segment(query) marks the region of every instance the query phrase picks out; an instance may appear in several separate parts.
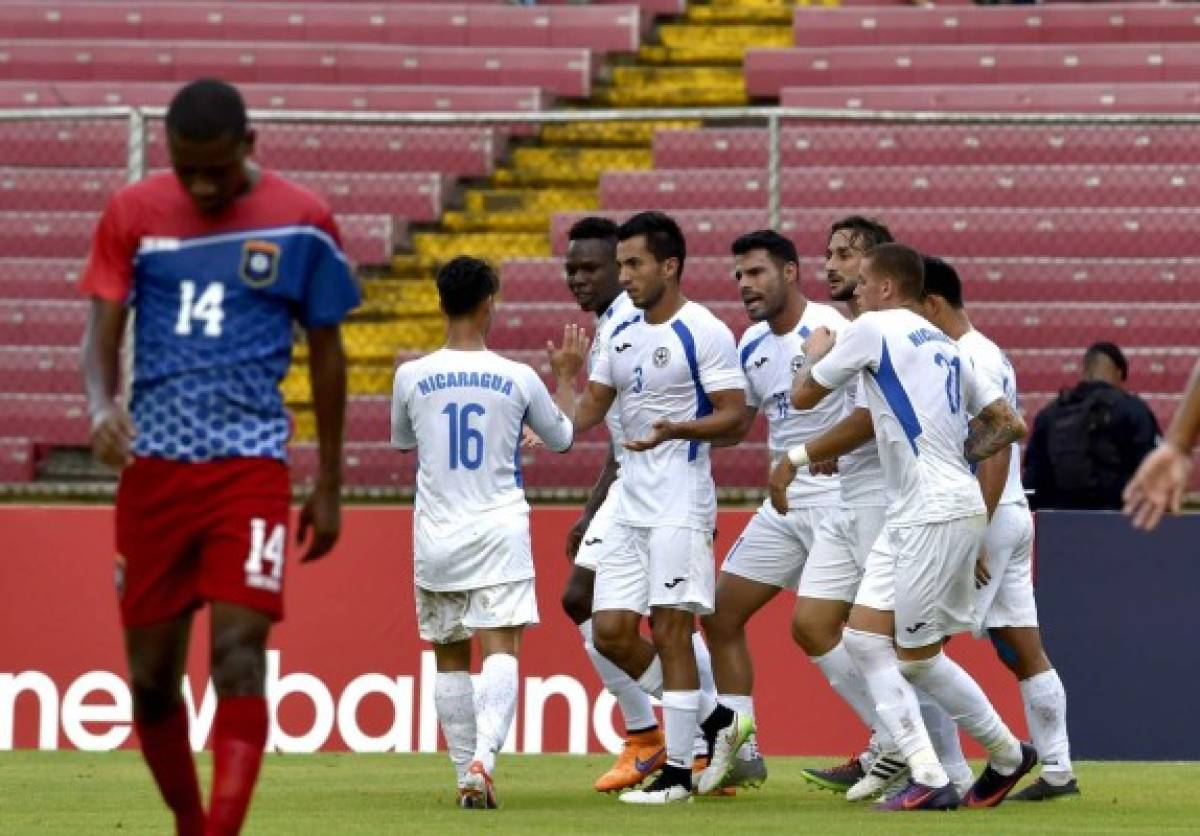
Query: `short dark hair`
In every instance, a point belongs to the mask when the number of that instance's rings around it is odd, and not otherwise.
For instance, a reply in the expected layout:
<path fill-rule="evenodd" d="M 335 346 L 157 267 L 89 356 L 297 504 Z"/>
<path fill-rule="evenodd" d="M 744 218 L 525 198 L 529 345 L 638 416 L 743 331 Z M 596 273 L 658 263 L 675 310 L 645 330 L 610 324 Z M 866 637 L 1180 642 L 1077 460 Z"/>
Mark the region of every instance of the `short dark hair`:
<path fill-rule="evenodd" d="M 576 221 L 571 227 L 568 234 L 568 240 L 600 240 L 605 241 L 615 246 L 618 239 L 618 225 L 610 219 L 597 216 L 589 216 Z"/>
<path fill-rule="evenodd" d="M 847 230 L 853 232 L 853 240 L 860 245 L 864 252 L 879 245 L 894 242 L 894 238 L 889 228 L 883 222 L 861 215 L 849 215 L 833 223 L 830 229 L 830 237 L 838 231 Z"/>
<path fill-rule="evenodd" d="M 198 142 L 208 142 L 227 135 L 236 140 L 244 139 L 248 130 L 248 117 L 244 100 L 237 89 L 224 81 L 206 78 L 191 82 L 179 90 L 171 100 L 166 117 L 166 126 L 169 134 L 187 140 Z"/>
<path fill-rule="evenodd" d="M 647 211 L 633 215 L 618 227 L 618 241 L 624 241 L 640 236 L 645 236 L 647 249 L 661 262 L 674 257 L 678 262 L 678 275 L 682 275 L 686 254 L 686 243 L 682 232 L 676 221 L 667 214 L 657 211 Z"/>
<path fill-rule="evenodd" d="M 864 254 L 871 262 L 872 266 L 897 282 L 902 297 L 906 299 L 920 299 L 924 291 L 924 266 L 923 257 L 915 250 L 905 245 L 894 243 L 884 243 L 871 248 Z"/>
<path fill-rule="evenodd" d="M 924 256 L 923 260 L 924 276 L 924 295 L 932 294 L 940 296 L 954 309 L 961 309 L 963 305 L 963 295 L 962 282 L 955 268 L 943 259 L 933 256 Z"/>
<path fill-rule="evenodd" d="M 794 243 L 788 238 L 771 229 L 760 229 L 741 235 L 732 243 L 731 250 L 733 255 L 743 255 L 754 250 L 762 249 L 768 252 L 773 259 L 784 264 L 791 263 L 799 265 L 798 252 Z"/>
<path fill-rule="evenodd" d="M 1099 355 L 1107 356 L 1120 371 L 1122 382 L 1128 379 L 1128 362 L 1123 352 L 1116 344 L 1106 341 L 1101 341 L 1093 344 L 1086 351 L 1084 357 L 1084 367 L 1090 366 Z"/>
<path fill-rule="evenodd" d="M 468 256 L 459 256 L 444 264 L 438 271 L 436 280 L 441 306 L 448 317 L 459 317 L 467 315 L 476 310 L 483 301 L 497 293 L 499 289 L 499 282 L 496 273 L 490 265 L 479 259 Z"/>

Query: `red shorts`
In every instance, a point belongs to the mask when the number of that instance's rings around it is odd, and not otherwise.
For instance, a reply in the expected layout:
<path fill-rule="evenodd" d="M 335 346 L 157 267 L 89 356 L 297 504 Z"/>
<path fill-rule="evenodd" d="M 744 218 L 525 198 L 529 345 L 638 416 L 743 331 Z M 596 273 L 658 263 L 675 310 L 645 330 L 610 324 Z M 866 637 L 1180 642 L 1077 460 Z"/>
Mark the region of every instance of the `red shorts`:
<path fill-rule="evenodd" d="M 264 613 L 277 621 L 282 618 L 283 575 L 291 485 L 285 463 L 267 458 L 239 458 L 200 463 L 177 462 L 156 458 L 138 458 L 122 472 L 116 502 L 116 545 L 123 564 L 123 582 L 119 586 L 122 621 L 126 627 L 142 627 L 169 620 L 212 600 L 245 606 Z"/>

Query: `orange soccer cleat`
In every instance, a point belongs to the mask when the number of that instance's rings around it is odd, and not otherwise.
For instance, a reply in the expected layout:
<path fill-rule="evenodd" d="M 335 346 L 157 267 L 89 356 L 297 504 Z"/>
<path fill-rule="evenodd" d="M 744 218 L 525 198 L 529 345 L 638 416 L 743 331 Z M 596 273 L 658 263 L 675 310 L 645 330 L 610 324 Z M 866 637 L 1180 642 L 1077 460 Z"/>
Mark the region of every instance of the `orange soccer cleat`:
<path fill-rule="evenodd" d="M 644 780 L 663 767 L 666 761 L 665 739 L 661 730 L 656 728 L 651 730 L 630 735 L 625 741 L 623 748 L 613 766 L 595 781 L 594 788 L 600 792 L 615 792 L 639 785 Z"/>

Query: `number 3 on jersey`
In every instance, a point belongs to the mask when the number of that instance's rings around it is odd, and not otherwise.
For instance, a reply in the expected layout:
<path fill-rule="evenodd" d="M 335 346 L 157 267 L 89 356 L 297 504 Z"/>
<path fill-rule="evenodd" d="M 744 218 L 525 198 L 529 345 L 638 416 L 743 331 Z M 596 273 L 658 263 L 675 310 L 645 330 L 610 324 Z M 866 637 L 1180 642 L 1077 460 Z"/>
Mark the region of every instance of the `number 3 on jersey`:
<path fill-rule="evenodd" d="M 205 337 L 221 337 L 223 318 L 224 285 L 219 282 L 213 282 L 208 284 L 198 298 L 196 294 L 196 282 L 184 279 L 180 284 L 180 306 L 174 333 L 183 336 L 190 336 L 193 332 L 193 320 L 200 320 L 204 322 L 202 332 Z"/>
<path fill-rule="evenodd" d="M 958 414 L 961 408 L 962 393 L 961 384 L 961 361 L 959 357 L 949 358 L 939 352 L 935 357 L 935 363 L 939 366 L 945 366 L 947 371 L 945 386 L 949 407 L 952 414 Z"/>
<path fill-rule="evenodd" d="M 456 470 L 460 465 L 467 470 L 476 470 L 481 466 L 484 453 L 484 439 L 480 431 L 472 427 L 470 420 L 472 416 L 481 416 L 487 413 L 481 404 L 472 402 L 462 405 L 453 402 L 448 404 L 441 412 L 447 416 L 449 427 L 449 469 Z"/>

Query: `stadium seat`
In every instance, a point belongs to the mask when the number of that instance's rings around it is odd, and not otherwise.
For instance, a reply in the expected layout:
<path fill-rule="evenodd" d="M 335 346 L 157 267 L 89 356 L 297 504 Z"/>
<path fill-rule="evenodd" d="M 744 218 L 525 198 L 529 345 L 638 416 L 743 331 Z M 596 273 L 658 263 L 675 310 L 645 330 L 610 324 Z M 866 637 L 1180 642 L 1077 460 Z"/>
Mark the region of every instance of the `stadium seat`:
<path fill-rule="evenodd" d="M 53 348 L 37 345 L 0 345 L 0 392 L 35 394 L 79 394 L 82 390 L 79 347 Z"/>
<path fill-rule="evenodd" d="M 1200 202 L 1200 166 L 1165 165 L 1143 166 L 1098 165 L 1084 166 L 961 166 L 946 168 L 859 165 L 782 169 L 781 192 L 783 205 L 808 204 L 887 207 L 915 205 L 981 207 L 1096 206 L 1193 206 Z M 767 170 L 763 169 L 658 169 L 649 171 L 618 171 L 602 174 L 600 187 L 601 205 L 605 210 L 632 211 L 651 205 L 666 210 L 767 208 Z"/>
<path fill-rule="evenodd" d="M 907 44 L 1084 43 L 1200 41 L 1200 16 L 1185 3 L 1137 4 L 1111 3 L 1079 4 L 1038 8 L 1023 6 L 970 7 L 946 9 L 941 2 L 936 6 L 909 7 L 849 8 L 804 7 L 795 9 L 793 30 L 796 46 L 833 46 Z"/>
<path fill-rule="evenodd" d="M 8 258 L 0 258 L 0 299 L 13 300 L 75 300 L 79 298 L 78 282 L 84 263 L 82 258 Z"/>
<path fill-rule="evenodd" d="M 562 96 L 585 97 L 591 90 L 591 63 L 589 50 L 569 48 L 487 48 L 355 45 L 318 46 L 305 44 L 120 41 L 92 42 L 60 40 L 37 41 L 0 40 L 0 78 L 10 79 L 103 81 L 161 78 L 183 81 L 215 74 L 239 83 L 371 85 L 388 84 L 535 86 Z"/>
<path fill-rule="evenodd" d="M 26 168 L 0 167 L 0 211 L 10 212 L 31 211 L 98 211 L 102 209 L 109 195 L 126 183 L 127 175 L 123 168 L 99 168 L 81 169 L 59 168 Z"/>
<path fill-rule="evenodd" d="M 284 172 L 294 181 L 318 193 L 328 200 L 338 217 L 348 213 L 378 213 L 402 218 L 407 222 L 434 222 L 441 216 L 445 195 L 445 177 L 436 173 L 387 173 L 375 171 L 371 172 Z"/>
<path fill-rule="evenodd" d="M 335 85 L 261 84 L 248 83 L 237 85 L 250 108 L 306 110 L 465 112 L 501 110 L 508 111 L 539 111 L 543 105 L 542 92 L 536 87 L 401 84 L 371 85 Z M 85 107 L 115 105 L 144 106 L 166 106 L 179 87 L 177 82 L 118 83 L 103 81 L 62 82 L 53 84 L 32 84 L 27 81 L 0 81 L 0 103 L 22 98 L 21 103 L 11 106 L 76 106 Z M 24 101 L 30 95 L 39 96 L 38 102 Z"/>
<path fill-rule="evenodd" d="M 1052 164 L 1155 165 L 1200 163 L 1200 150 L 1188 125 L 1013 125 L 889 124 L 856 122 L 842 125 L 811 125 L 783 128 L 781 139 L 781 162 L 786 167 L 829 165 L 947 165 Z M 709 128 L 656 131 L 653 142 L 655 167 L 661 169 L 684 168 L 765 168 L 767 164 L 767 131 L 760 128 Z"/>
<path fill-rule="evenodd" d="M 369 442 L 349 442 L 344 445 L 342 459 L 344 484 L 348 487 L 383 487 L 388 488 L 413 487 L 415 478 L 415 455 L 401 453 L 385 441 Z M 318 472 L 318 450 L 316 444 L 292 444 L 288 450 L 290 475 L 293 484 L 308 487 L 315 483 Z"/>
<path fill-rule="evenodd" d="M 89 436 L 89 423 L 85 397 L 81 394 L 65 395 L 52 395 L 0 393 L 0 424 L 8 436 L 24 438 L 39 444 L 87 445 Z"/>
<path fill-rule="evenodd" d="M 26 482 L 32 480 L 34 475 L 34 451 L 32 443 L 27 438 L 14 438 L 2 437 L 0 441 L 0 482 Z"/>
<path fill-rule="evenodd" d="M 74 120 L 0 121 L 0 166 L 43 167 L 63 168 L 82 167 L 92 168 L 100 166 L 117 168 L 126 165 L 128 154 L 128 126 L 125 117 L 109 120 Z M 8 107 L 0 95 L 0 107 Z"/>
<path fill-rule="evenodd" d="M 1013 303 L 983 303 L 970 306 L 970 314 L 973 324 L 1006 349 L 1062 347 L 1064 340 L 1082 347 L 1096 341 L 1105 340 L 1124 346 L 1168 348 L 1194 344 L 1197 324 L 1200 320 L 1200 302 L 1163 304 L 1153 303 L 1109 304 L 1091 302 L 1042 306 Z"/>
<path fill-rule="evenodd" d="M 1127 346 L 1123 349 L 1129 363 L 1129 378 L 1127 385 L 1130 391 L 1141 393 L 1177 393 L 1183 391 L 1192 371 L 1200 360 L 1200 348 L 1173 349 L 1131 348 Z M 1083 350 L 1081 346 L 1076 348 L 1010 350 L 1006 352 L 1014 367 L 1020 392 L 1054 392 L 1064 387 L 1072 386 L 1080 380 Z"/>
<path fill-rule="evenodd" d="M 68 301 L 23 301 L 0 300 L 0 346 L 78 346 L 81 340 L 89 303 L 80 299 Z"/>
<path fill-rule="evenodd" d="M 1189 83 L 1103 84 L 1088 83 L 1056 84 L 1040 82 L 1035 84 L 1008 84 L 923 86 L 889 85 L 865 87 L 785 87 L 780 95 L 782 105 L 792 107 L 837 108 L 883 110 L 927 110 L 961 112 L 1021 112 L 1194 113 L 1200 106 L 1200 87 Z"/>
<path fill-rule="evenodd" d="M 746 90 L 751 97 L 775 97 L 784 86 L 919 85 L 941 83 L 952 77 L 957 85 L 1096 82 L 1130 83 L 1194 81 L 1200 68 L 1200 50 L 1185 44 L 1097 44 L 1048 45 L 890 46 L 803 48 L 747 51 L 745 60 Z"/>

